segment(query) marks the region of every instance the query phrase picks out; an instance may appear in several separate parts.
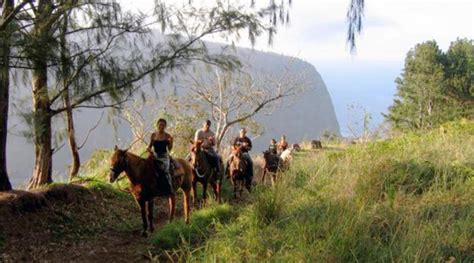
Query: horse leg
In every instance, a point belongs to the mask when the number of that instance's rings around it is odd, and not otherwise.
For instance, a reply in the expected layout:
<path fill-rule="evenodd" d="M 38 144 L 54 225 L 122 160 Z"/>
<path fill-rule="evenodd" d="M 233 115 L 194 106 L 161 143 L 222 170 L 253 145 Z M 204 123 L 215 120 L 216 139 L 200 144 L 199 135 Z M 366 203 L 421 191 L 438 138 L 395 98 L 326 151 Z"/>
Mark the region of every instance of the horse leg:
<path fill-rule="evenodd" d="M 264 166 L 263 172 L 262 179 L 261 181 L 263 185 L 264 183 L 265 177 L 267 170 Z"/>
<path fill-rule="evenodd" d="M 204 184 L 203 182 L 203 191 L 202 202 L 205 206 L 206 205 L 207 197 L 207 188 L 208 184 L 207 180 Z"/>
<path fill-rule="evenodd" d="M 234 179 L 232 179 L 232 181 L 234 189 L 234 199 L 237 199 L 238 186 L 238 182 Z"/>
<path fill-rule="evenodd" d="M 211 186 L 215 195 L 215 201 L 218 201 L 219 197 L 218 196 L 218 191 L 217 186 L 218 188 L 218 184 L 217 182 L 213 182 L 212 181 Z"/>
<path fill-rule="evenodd" d="M 169 222 L 171 223 L 173 221 L 175 213 L 176 201 L 176 197 L 177 196 L 173 195 L 168 198 L 169 204 Z"/>
<path fill-rule="evenodd" d="M 240 184 L 240 198 L 242 198 L 243 194 L 244 186 L 246 182 L 246 179 L 243 179 Z"/>
<path fill-rule="evenodd" d="M 276 180 L 276 178 L 277 174 L 275 173 L 273 173 L 271 178 L 272 180 L 272 186 L 275 186 Z"/>
<path fill-rule="evenodd" d="M 249 193 L 251 193 L 251 187 L 252 185 L 251 178 L 248 178 L 245 182 L 245 186 Z"/>
<path fill-rule="evenodd" d="M 189 215 L 190 209 L 189 205 L 190 197 L 190 190 L 186 191 L 183 191 L 183 203 L 184 215 L 186 224 L 189 224 Z"/>
<path fill-rule="evenodd" d="M 152 199 L 147 202 L 147 206 L 148 220 L 150 232 L 152 232 L 154 231 L 153 218 L 154 200 Z"/>
<path fill-rule="evenodd" d="M 195 209 L 196 207 L 197 191 L 197 181 L 193 181 L 192 186 L 192 204 Z"/>
<path fill-rule="evenodd" d="M 217 182 L 219 183 L 216 183 L 216 194 L 218 203 L 221 203 L 221 188 L 222 180 L 224 179 L 222 179 Z"/>
<path fill-rule="evenodd" d="M 148 224 L 147 219 L 146 202 L 142 200 L 139 200 L 138 203 L 139 204 L 142 218 L 143 228 L 141 234 L 144 238 L 145 237 L 147 236 L 147 232 Z"/>

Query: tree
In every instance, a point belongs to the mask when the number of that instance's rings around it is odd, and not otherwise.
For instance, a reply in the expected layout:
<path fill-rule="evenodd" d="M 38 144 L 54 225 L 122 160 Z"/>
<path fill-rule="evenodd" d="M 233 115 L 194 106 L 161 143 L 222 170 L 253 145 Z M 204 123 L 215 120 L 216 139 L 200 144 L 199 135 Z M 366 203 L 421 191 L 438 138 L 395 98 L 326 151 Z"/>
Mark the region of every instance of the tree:
<path fill-rule="evenodd" d="M 14 6 L 12 0 L 7 0 L 3 2 L 1 16 L 2 26 L 5 22 L 5 26 L 0 31 L 0 40 L 1 38 L 0 47 L 0 191 L 12 190 L 11 184 L 8 177 L 6 159 L 6 146 L 7 142 L 9 101 L 9 70 L 10 42 L 12 27 L 11 25 L 7 26 L 5 20 L 12 15 Z"/>
<path fill-rule="evenodd" d="M 429 41 L 416 45 L 414 49 L 410 50 L 405 61 L 405 67 L 401 77 L 397 78 L 397 97 L 385 118 L 397 129 L 431 129 L 445 122 L 463 117 L 472 118 L 473 114 L 472 110 L 474 69 L 474 48 L 471 41 L 465 40 L 458 40 L 452 43 L 448 51 L 444 53 L 440 50 L 435 41 Z"/>
<path fill-rule="evenodd" d="M 396 79 L 397 87 L 397 97 L 394 101 L 394 103 L 389 109 L 388 119 L 396 128 L 407 129 L 427 129 L 431 128 L 440 121 L 438 113 L 443 110 L 444 99 L 442 95 L 442 91 L 444 78 L 443 59 L 443 55 L 435 41 L 428 41 L 421 44 L 417 44 L 414 49 L 410 50 L 405 61 L 405 66 L 401 77 Z"/>
<path fill-rule="evenodd" d="M 446 54 L 446 93 L 458 100 L 462 101 L 466 106 L 474 104 L 474 41 L 466 39 L 459 39 L 453 42 L 452 42 Z"/>
<path fill-rule="evenodd" d="M 360 105 L 354 104 L 348 105 L 348 110 L 349 122 L 347 126 L 349 131 L 354 139 L 359 141 L 363 143 L 368 142 L 371 136 L 370 126 L 370 122 L 372 119 L 371 113 L 364 107 Z"/>
<path fill-rule="evenodd" d="M 247 72 L 242 71 L 236 72 L 225 71 L 216 69 L 213 74 L 201 75 L 199 78 L 190 76 L 190 84 L 187 86 L 190 92 L 190 96 L 197 101 L 196 106 L 201 108 L 203 112 L 210 111 L 210 116 L 215 123 L 216 131 L 216 147 L 220 149 L 228 130 L 234 125 L 246 123 L 248 125 L 254 122 L 254 117 L 258 114 L 264 111 L 270 112 L 277 102 L 282 102 L 283 99 L 296 96 L 304 91 L 305 83 L 305 76 L 294 74 L 287 72 L 279 72 L 279 74 L 263 74 L 260 76 L 254 76 Z"/>

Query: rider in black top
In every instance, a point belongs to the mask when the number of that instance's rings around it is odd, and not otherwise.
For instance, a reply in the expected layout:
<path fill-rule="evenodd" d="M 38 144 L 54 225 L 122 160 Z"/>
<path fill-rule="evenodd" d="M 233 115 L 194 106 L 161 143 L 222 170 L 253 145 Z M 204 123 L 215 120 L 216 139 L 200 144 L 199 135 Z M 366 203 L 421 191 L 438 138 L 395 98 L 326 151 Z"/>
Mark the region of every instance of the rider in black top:
<path fill-rule="evenodd" d="M 157 123 L 158 131 L 153 133 L 151 137 L 149 145 L 147 149 L 150 152 L 154 155 L 155 159 L 163 165 L 163 169 L 168 183 L 168 188 L 166 192 L 169 192 L 164 194 L 165 196 L 169 194 L 174 196 L 174 190 L 172 185 L 172 181 L 170 172 L 171 160 L 169 153 L 173 146 L 173 137 L 165 131 L 167 124 L 166 120 L 160 118 Z M 153 147 L 153 152 L 151 150 Z"/>
<path fill-rule="evenodd" d="M 246 133 L 246 132 L 245 128 L 242 128 L 240 132 L 240 136 L 236 137 L 234 140 L 233 145 L 243 145 L 242 152 L 248 152 L 250 151 L 252 147 L 252 143 L 250 139 L 245 135 Z"/>
<path fill-rule="evenodd" d="M 248 163 L 248 167 L 247 174 L 250 180 L 249 180 L 251 183 L 253 176 L 253 162 L 249 153 L 249 152 L 252 148 L 252 143 L 250 139 L 246 136 L 247 132 L 245 128 L 241 128 L 240 132 L 238 137 L 235 138 L 233 142 L 233 146 L 242 146 L 242 150 L 243 154 L 242 157 L 246 159 Z"/>

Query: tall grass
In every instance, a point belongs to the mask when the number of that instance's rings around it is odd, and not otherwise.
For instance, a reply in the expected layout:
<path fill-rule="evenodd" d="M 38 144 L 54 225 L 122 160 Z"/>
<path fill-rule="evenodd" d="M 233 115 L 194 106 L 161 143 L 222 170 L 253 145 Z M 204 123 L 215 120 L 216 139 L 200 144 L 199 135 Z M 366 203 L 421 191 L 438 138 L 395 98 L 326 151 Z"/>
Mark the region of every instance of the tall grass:
<path fill-rule="evenodd" d="M 293 262 L 437 262 L 452 260 L 459 262 L 474 262 L 474 123 L 449 123 L 440 129 L 424 134 L 411 133 L 390 140 L 350 146 L 344 151 L 309 152 L 297 157 L 289 171 L 284 174 L 275 188 L 257 188 L 251 203 L 238 209 L 240 215 L 228 223 L 218 225 L 207 240 L 198 245 L 188 244 L 180 247 L 182 254 L 186 254 L 189 261 L 252 262 L 256 261 Z"/>

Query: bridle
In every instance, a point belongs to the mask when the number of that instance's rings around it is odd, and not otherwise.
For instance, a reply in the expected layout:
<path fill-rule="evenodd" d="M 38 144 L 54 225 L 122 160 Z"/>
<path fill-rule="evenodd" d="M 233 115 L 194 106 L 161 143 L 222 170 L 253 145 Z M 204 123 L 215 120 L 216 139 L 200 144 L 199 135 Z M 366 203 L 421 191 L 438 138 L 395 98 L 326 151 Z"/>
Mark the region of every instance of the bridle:
<path fill-rule="evenodd" d="M 206 154 L 202 148 L 198 147 L 197 147 L 193 149 L 192 153 L 194 156 L 192 159 L 193 169 L 198 177 L 200 178 L 204 178 L 208 173 L 210 169 L 205 169 L 207 170 L 202 173 L 201 174 L 199 170 L 200 164 L 201 163 L 197 160 L 198 158 L 198 154 L 203 155 L 204 158 L 207 158 Z"/>
<path fill-rule="evenodd" d="M 117 178 L 119 174 L 127 169 L 128 165 L 127 159 L 125 155 L 126 155 L 126 153 L 122 153 L 118 161 L 114 166 L 110 167 L 110 171 L 112 171 Z"/>

